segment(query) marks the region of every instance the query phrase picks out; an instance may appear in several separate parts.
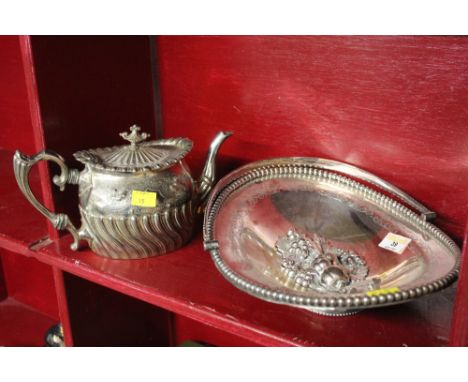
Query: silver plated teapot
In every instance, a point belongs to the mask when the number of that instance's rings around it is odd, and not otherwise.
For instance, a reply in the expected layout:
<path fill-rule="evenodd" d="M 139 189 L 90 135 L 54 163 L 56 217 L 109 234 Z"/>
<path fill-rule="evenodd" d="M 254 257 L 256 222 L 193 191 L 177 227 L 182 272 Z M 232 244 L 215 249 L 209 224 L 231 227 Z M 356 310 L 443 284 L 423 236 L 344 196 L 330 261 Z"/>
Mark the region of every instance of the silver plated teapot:
<path fill-rule="evenodd" d="M 30 157 L 18 151 L 14 154 L 13 163 L 16 179 L 22 192 L 35 208 L 48 218 L 56 229 L 70 231 L 74 240 L 70 248 L 77 251 L 80 240 L 86 240 L 93 251 L 102 256 L 120 259 L 142 258 L 162 254 L 181 247 L 191 238 L 196 210 L 203 204 L 215 181 L 215 157 L 220 146 L 226 138 L 230 136 L 231 132 L 220 132 L 211 143 L 204 169 L 199 180 L 195 181 L 183 159 L 192 148 L 192 141 L 186 138 L 177 138 L 147 141 L 149 134 L 140 132 L 140 127 L 135 125 L 130 128 L 130 133 L 120 133 L 122 137 L 131 143 L 127 145 L 93 149 L 76 152 L 73 156 L 85 165 L 84 170 L 69 169 L 61 156 L 48 149 Z M 81 228 L 77 229 L 66 214 L 51 212 L 38 201 L 31 190 L 28 181 L 29 172 L 33 165 L 42 160 L 52 161 L 60 166 L 61 174 L 53 177 L 53 182 L 63 191 L 66 184 L 77 184 L 79 188 L 79 209 L 81 217 Z"/>

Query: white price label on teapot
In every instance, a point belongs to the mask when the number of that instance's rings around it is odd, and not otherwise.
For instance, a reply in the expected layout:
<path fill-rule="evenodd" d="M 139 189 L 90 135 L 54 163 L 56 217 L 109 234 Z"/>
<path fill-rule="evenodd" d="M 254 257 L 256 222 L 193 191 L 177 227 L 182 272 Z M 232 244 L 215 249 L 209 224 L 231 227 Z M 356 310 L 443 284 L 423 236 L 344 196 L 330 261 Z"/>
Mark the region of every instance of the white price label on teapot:
<path fill-rule="evenodd" d="M 379 244 L 378 246 L 387 250 L 389 250 L 398 254 L 402 254 L 407 247 L 411 243 L 411 239 L 400 235 L 389 232 Z"/>

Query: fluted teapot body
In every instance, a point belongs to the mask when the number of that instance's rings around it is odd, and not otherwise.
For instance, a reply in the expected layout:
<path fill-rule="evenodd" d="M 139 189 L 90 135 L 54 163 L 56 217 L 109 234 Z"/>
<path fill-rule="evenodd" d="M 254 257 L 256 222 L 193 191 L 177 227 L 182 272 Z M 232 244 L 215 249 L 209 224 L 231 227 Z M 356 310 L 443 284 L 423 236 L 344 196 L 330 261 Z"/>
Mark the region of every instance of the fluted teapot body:
<path fill-rule="evenodd" d="M 68 229 L 74 238 L 72 249 L 77 250 L 80 241 L 85 240 L 94 252 L 103 256 L 119 259 L 141 258 L 162 254 L 177 249 L 186 243 L 192 235 L 196 211 L 203 203 L 214 183 L 215 158 L 220 145 L 231 133 L 220 132 L 211 144 L 204 170 L 199 181 L 194 180 L 184 160 L 185 155 L 192 149 L 192 142 L 185 138 L 177 138 L 152 141 L 145 141 L 149 134 L 141 133 L 139 126 L 132 126 L 129 133 L 121 133 L 122 137 L 131 143 L 127 145 L 78 151 L 74 157 L 85 165 L 83 170 L 68 169 L 63 160 L 58 154 L 50 151 L 44 151 L 29 157 L 17 151 L 14 157 L 15 176 L 22 191 L 35 207 L 48 218 L 57 229 Z M 30 190 L 28 182 L 28 174 L 31 167 L 42 159 L 53 161 L 61 167 L 61 175 L 53 177 L 53 182 L 63 190 L 65 184 L 78 184 L 80 217 L 82 226 L 76 230 L 66 214 L 54 214 L 39 203 Z"/>

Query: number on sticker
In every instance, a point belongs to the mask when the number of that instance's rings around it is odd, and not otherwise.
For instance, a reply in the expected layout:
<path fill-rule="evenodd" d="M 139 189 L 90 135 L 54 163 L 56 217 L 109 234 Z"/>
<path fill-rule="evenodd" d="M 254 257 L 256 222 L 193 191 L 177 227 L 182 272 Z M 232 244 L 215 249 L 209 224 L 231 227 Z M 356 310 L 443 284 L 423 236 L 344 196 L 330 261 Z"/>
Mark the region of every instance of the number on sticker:
<path fill-rule="evenodd" d="M 411 242 L 411 239 L 406 237 L 389 232 L 384 238 L 378 245 L 380 247 L 398 254 L 402 254 Z"/>
<path fill-rule="evenodd" d="M 152 208 L 156 207 L 157 203 L 157 193 L 155 192 L 141 191 L 133 190 L 132 194 L 131 206 L 146 207 Z"/>

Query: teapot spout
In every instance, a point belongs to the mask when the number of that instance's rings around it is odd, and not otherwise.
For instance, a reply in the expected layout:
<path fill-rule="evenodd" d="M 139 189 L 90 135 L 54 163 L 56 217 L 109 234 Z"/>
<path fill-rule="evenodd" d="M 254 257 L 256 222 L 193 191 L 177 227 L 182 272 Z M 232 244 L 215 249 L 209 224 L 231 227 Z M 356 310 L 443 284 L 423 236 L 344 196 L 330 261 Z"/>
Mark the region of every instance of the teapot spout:
<path fill-rule="evenodd" d="M 232 132 L 222 132 L 224 131 L 218 133 L 210 145 L 209 150 L 204 168 L 199 180 L 199 199 L 201 204 L 205 201 L 213 186 L 215 181 L 215 168 L 216 170 L 215 162 L 217 153 L 221 145 L 228 137 L 232 135 Z"/>

